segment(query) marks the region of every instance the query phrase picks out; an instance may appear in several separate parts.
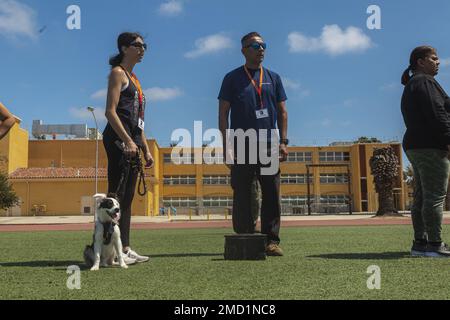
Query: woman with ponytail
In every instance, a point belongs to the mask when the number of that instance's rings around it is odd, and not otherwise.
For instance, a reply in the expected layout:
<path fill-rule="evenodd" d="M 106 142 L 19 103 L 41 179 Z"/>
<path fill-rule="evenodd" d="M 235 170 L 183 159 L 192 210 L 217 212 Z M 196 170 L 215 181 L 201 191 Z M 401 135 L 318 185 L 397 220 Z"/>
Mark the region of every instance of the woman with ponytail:
<path fill-rule="evenodd" d="M 411 254 L 415 256 L 444 257 L 450 257 L 450 248 L 441 240 L 443 204 L 446 196 L 449 177 L 450 125 L 450 101 L 449 97 L 434 77 L 438 74 L 440 62 L 435 49 L 429 46 L 422 46 L 414 49 L 411 54 L 409 67 L 403 72 L 401 83 L 405 86 L 401 103 L 401 109 L 406 127 L 406 132 L 403 139 L 403 148 L 413 168 L 415 184 L 414 193 L 414 201 L 411 209 L 411 213 L 414 231 L 414 239 Z"/>
<path fill-rule="evenodd" d="M 133 71 L 136 64 L 141 62 L 147 49 L 142 36 L 137 33 L 127 33 L 119 34 L 117 45 L 119 53 L 111 58 L 109 62 L 112 68 L 109 78 L 106 111 L 106 116 L 108 123 L 103 133 L 103 141 L 108 159 L 108 192 L 117 194 L 121 208 L 121 216 L 119 222 L 125 262 L 129 264 L 136 262 L 146 262 L 149 258 L 138 254 L 131 249 L 129 240 L 131 216 L 131 206 L 137 182 L 138 172 L 132 168 L 133 158 L 137 158 L 140 148 L 143 152 L 147 167 L 152 167 L 153 160 L 144 132 L 145 97 L 139 81 Z"/>

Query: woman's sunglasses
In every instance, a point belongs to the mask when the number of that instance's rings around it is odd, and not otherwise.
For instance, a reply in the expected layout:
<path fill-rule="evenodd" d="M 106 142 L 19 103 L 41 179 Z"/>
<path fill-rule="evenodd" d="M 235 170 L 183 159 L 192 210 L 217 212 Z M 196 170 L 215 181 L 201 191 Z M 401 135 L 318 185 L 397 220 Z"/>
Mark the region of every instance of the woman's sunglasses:
<path fill-rule="evenodd" d="M 134 42 L 129 45 L 132 46 L 143 49 L 146 51 L 147 51 L 147 44 L 144 43 Z"/>

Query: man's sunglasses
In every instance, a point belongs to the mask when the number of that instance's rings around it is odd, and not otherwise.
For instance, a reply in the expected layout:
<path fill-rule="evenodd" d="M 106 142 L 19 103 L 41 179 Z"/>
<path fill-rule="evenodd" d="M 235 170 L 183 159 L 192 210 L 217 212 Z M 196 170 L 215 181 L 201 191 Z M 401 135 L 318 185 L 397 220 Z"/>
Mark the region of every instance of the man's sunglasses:
<path fill-rule="evenodd" d="M 146 52 L 147 50 L 147 44 L 144 43 L 134 42 L 129 45 L 132 46 L 140 48 L 145 50 Z"/>
<path fill-rule="evenodd" d="M 244 47 L 246 48 L 250 47 L 254 49 L 255 50 L 259 50 L 261 47 L 265 51 L 267 46 L 266 43 L 262 42 L 254 42 Z"/>

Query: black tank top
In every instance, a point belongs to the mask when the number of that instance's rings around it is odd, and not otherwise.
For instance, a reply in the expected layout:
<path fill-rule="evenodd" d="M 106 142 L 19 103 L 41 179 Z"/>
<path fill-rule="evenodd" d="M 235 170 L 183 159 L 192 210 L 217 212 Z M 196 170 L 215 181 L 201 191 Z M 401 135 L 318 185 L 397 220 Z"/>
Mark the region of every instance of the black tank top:
<path fill-rule="evenodd" d="M 120 119 L 123 126 L 127 133 L 137 145 L 143 147 L 141 135 L 142 130 L 138 126 L 140 117 L 144 121 L 145 108 L 146 102 L 145 96 L 143 93 L 142 106 L 140 106 L 139 99 L 139 93 L 133 82 L 129 77 L 127 71 L 126 73 L 128 80 L 128 87 L 121 92 L 118 104 L 116 110 L 116 112 Z M 112 127 L 108 121 L 108 123 L 103 133 L 104 138 L 108 139 L 109 138 L 114 140 L 121 140 Z"/>

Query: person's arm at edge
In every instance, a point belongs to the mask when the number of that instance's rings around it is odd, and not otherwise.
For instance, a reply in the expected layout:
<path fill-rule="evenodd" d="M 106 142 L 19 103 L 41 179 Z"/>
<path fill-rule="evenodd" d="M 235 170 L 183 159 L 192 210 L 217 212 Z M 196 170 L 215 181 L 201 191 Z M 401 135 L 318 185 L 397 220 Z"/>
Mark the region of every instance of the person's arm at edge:
<path fill-rule="evenodd" d="M 440 98 L 441 93 L 439 91 L 436 84 L 432 80 L 427 79 L 422 83 L 421 90 L 421 96 L 423 102 L 422 106 L 429 106 L 424 109 L 425 116 L 430 122 L 432 126 L 438 129 L 444 137 L 448 149 L 450 152 L 450 120 L 445 109 L 445 100 Z"/>
<path fill-rule="evenodd" d="M 13 126 L 16 122 L 15 118 L 1 102 L 0 103 L 0 139 L 1 139 L 5 136 L 6 136 L 9 131 Z"/>
<path fill-rule="evenodd" d="M 280 133 L 280 139 L 287 139 L 287 135 L 288 115 L 286 105 L 286 101 L 282 101 L 277 103 L 277 123 Z M 280 144 L 280 152 L 281 160 L 282 162 L 287 160 L 288 153 L 286 144 Z"/>

